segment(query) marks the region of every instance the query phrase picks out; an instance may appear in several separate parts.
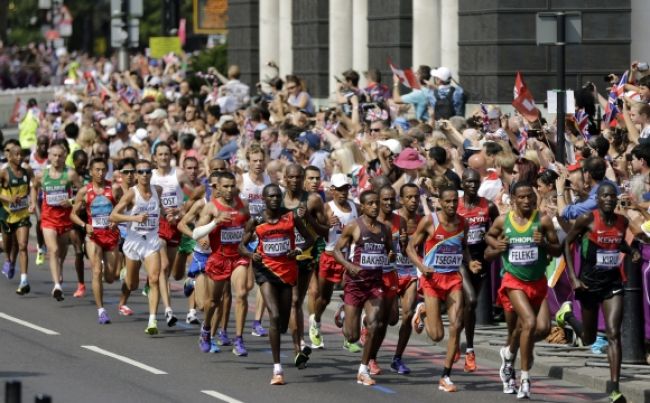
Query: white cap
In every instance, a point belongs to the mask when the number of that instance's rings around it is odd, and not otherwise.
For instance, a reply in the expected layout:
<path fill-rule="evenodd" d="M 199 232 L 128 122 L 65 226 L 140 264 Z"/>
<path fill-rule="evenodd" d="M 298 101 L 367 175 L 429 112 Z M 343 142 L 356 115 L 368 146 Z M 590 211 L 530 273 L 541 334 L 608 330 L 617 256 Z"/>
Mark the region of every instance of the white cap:
<path fill-rule="evenodd" d="M 108 136 L 115 136 L 117 134 L 115 126 L 111 126 L 106 132 Z"/>
<path fill-rule="evenodd" d="M 430 72 L 431 76 L 439 79 L 442 81 L 447 82 L 452 78 L 452 74 L 450 70 L 446 67 L 441 66 L 436 69 L 432 69 Z"/>
<path fill-rule="evenodd" d="M 114 117 L 109 117 L 100 120 L 100 125 L 101 125 L 108 128 L 116 126 L 117 122 L 116 118 Z"/>
<path fill-rule="evenodd" d="M 160 108 L 156 109 L 151 113 L 145 116 L 149 119 L 156 119 L 167 118 L 167 112 L 163 109 Z"/>
<path fill-rule="evenodd" d="M 350 185 L 350 182 L 346 174 L 338 173 L 337 174 L 333 174 L 330 181 L 331 186 L 337 188 Z"/>
<path fill-rule="evenodd" d="M 147 130 L 143 128 L 140 128 L 136 130 L 134 134 L 131 138 L 131 142 L 137 145 L 141 144 L 144 139 L 147 138 L 148 134 Z"/>
<path fill-rule="evenodd" d="M 499 119 L 501 115 L 501 110 L 497 107 L 492 107 L 488 112 L 488 119 L 492 120 L 493 119 Z"/>
<path fill-rule="evenodd" d="M 397 140 L 393 139 L 390 139 L 382 141 L 377 141 L 378 146 L 383 146 L 388 148 L 394 155 L 396 155 L 400 154 L 402 150 L 402 146 L 400 142 Z"/>

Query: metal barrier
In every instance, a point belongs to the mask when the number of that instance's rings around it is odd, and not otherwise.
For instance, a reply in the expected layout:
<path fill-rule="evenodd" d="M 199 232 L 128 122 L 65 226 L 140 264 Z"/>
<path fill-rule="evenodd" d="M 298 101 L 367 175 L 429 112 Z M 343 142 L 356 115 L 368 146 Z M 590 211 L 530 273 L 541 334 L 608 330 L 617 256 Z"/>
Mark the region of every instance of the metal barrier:
<path fill-rule="evenodd" d="M 32 87 L 0 91 L 0 128 L 7 127 L 17 98 L 19 98 L 25 102 L 31 98 L 35 98 L 42 110 L 45 110 L 45 105 L 54 98 L 54 93 L 64 87 L 56 86 L 49 86 L 47 87 Z"/>
<path fill-rule="evenodd" d="M 22 403 L 22 385 L 20 381 L 14 381 L 7 381 L 5 389 L 5 403 Z M 47 395 L 40 394 L 35 397 L 35 403 L 52 403 L 52 398 Z"/>

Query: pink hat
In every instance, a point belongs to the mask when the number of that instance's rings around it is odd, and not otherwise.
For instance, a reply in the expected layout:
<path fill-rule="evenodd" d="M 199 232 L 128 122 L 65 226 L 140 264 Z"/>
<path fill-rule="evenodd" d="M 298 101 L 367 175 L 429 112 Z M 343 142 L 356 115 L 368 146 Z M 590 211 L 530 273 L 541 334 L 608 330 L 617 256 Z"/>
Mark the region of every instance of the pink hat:
<path fill-rule="evenodd" d="M 394 161 L 394 164 L 398 167 L 404 169 L 418 169 L 422 167 L 426 163 L 426 159 L 416 150 L 412 148 L 405 148 Z"/>

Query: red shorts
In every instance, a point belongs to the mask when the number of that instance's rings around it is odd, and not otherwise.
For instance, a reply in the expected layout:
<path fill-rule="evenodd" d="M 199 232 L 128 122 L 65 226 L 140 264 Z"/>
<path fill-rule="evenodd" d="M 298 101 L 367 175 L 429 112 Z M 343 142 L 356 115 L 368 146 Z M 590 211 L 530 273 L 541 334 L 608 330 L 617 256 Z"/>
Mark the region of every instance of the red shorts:
<path fill-rule="evenodd" d="M 117 247 L 119 243 L 120 235 L 118 230 L 114 229 L 94 229 L 92 235 L 88 238 L 104 250 L 107 251 L 111 251 Z"/>
<path fill-rule="evenodd" d="M 241 266 L 248 267 L 250 262 L 248 259 L 239 256 L 235 257 L 228 257 L 218 253 L 212 253 L 207 260 L 205 267 L 205 274 L 214 281 L 224 281 L 229 280 L 235 268 Z"/>
<path fill-rule="evenodd" d="M 384 295 L 382 270 L 361 270 L 356 277 L 351 277 L 349 274 L 345 273 L 344 298 L 344 304 L 362 308 L 366 301 L 373 299 L 382 298 Z"/>
<path fill-rule="evenodd" d="M 160 238 L 165 241 L 168 247 L 177 247 L 180 243 L 182 233 L 178 230 L 176 226 L 172 226 L 167 220 L 164 216 L 161 216 L 158 233 Z"/>
<path fill-rule="evenodd" d="M 72 222 L 67 222 L 57 223 L 46 220 L 44 215 L 41 220 L 41 229 L 48 229 L 55 230 L 58 237 L 72 230 L 73 226 Z"/>
<path fill-rule="evenodd" d="M 382 276 L 383 285 L 384 297 L 389 299 L 397 297 L 399 293 L 399 278 L 396 271 L 392 271 L 388 272 L 384 272 Z"/>
<path fill-rule="evenodd" d="M 345 268 L 341 265 L 337 263 L 333 255 L 329 252 L 325 252 L 320 255 L 319 268 L 319 277 L 333 283 L 340 283 L 342 280 L 345 272 Z"/>
<path fill-rule="evenodd" d="M 414 276 L 400 276 L 398 279 L 398 295 L 402 296 L 403 295 L 404 295 L 411 284 L 416 282 L 418 277 Z"/>
<path fill-rule="evenodd" d="M 420 288 L 425 296 L 434 297 L 439 299 L 445 301 L 451 292 L 462 290 L 462 277 L 459 272 L 443 273 L 434 272 L 430 275 L 420 277 Z"/>
<path fill-rule="evenodd" d="M 502 306 L 504 310 L 510 312 L 515 311 L 508 296 L 508 290 L 520 290 L 524 292 L 533 308 L 539 308 L 543 302 L 547 295 L 548 287 L 546 276 L 542 276 L 540 279 L 533 281 L 527 281 L 521 280 L 509 273 L 505 273 L 502 279 L 501 286 L 498 291 L 497 300 L 498 304 Z"/>

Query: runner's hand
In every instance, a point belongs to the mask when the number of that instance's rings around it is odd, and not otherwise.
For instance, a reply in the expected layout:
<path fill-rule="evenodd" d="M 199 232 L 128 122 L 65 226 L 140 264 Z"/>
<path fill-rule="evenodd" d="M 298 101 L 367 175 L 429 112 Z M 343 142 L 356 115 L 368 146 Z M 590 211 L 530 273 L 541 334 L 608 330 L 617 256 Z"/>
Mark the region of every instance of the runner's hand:
<path fill-rule="evenodd" d="M 262 256 L 258 253 L 256 252 L 251 255 L 252 262 L 253 261 L 257 263 L 261 263 L 262 261 Z"/>
<path fill-rule="evenodd" d="M 333 227 L 337 225 L 340 225 L 340 221 L 339 221 L 338 217 L 335 216 L 333 212 L 331 212 L 329 218 L 329 223 L 330 227 Z"/>
<path fill-rule="evenodd" d="M 634 249 L 631 256 L 632 262 L 636 263 L 640 261 L 641 257 L 639 250 Z"/>
<path fill-rule="evenodd" d="M 293 249 L 287 253 L 287 257 L 292 258 L 294 258 L 302 254 L 303 253 L 301 250 L 297 249 Z"/>
<path fill-rule="evenodd" d="M 539 245 L 542 244 L 543 240 L 543 236 L 541 232 L 540 232 L 538 228 L 535 228 L 534 232 L 533 233 L 533 241 L 537 244 Z"/>
<path fill-rule="evenodd" d="M 299 218 L 303 218 L 304 217 L 306 212 L 306 208 L 304 204 L 305 203 L 301 203 L 298 208 L 297 211 L 297 215 Z"/>
<path fill-rule="evenodd" d="M 348 265 L 350 266 L 346 267 L 346 270 L 351 277 L 357 277 L 361 270 L 361 269 L 359 266 L 355 265 Z"/>
<path fill-rule="evenodd" d="M 146 214 L 135 215 L 134 217 L 134 221 L 141 224 L 145 222 L 147 220 L 148 216 L 148 214 L 144 213 Z"/>
<path fill-rule="evenodd" d="M 497 240 L 496 248 L 495 246 L 494 248 L 495 250 L 501 253 L 505 252 L 508 248 L 508 243 L 507 239 L 504 234 L 501 234 Z"/>
<path fill-rule="evenodd" d="M 388 255 L 388 261 L 390 262 L 394 262 L 396 258 L 396 254 L 395 252 L 391 250 Z"/>
<path fill-rule="evenodd" d="M 93 235 L 94 231 L 93 226 L 89 224 L 85 224 L 84 227 L 85 230 L 87 235 Z"/>
<path fill-rule="evenodd" d="M 204 237 L 205 238 L 201 238 L 198 242 L 200 246 L 204 249 L 210 248 L 209 247 L 210 245 L 208 239 Z"/>
<path fill-rule="evenodd" d="M 575 279 L 571 281 L 571 285 L 574 291 L 581 290 L 588 290 L 588 287 L 581 281 L 577 278 L 575 278 Z"/>
<path fill-rule="evenodd" d="M 476 260 L 471 260 L 469 264 L 469 268 L 471 272 L 475 274 L 479 273 L 482 269 L 482 264 L 480 261 Z"/>

